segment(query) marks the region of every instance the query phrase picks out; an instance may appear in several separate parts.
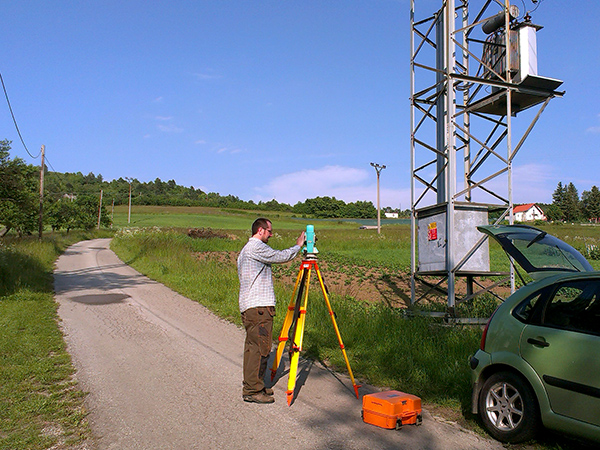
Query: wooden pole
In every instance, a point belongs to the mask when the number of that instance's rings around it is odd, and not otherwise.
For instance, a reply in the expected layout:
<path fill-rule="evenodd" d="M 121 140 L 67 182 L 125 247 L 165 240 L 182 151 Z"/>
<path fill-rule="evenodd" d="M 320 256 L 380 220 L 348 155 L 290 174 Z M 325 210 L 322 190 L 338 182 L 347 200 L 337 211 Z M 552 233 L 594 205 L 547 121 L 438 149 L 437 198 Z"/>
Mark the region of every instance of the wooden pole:
<path fill-rule="evenodd" d="M 45 145 L 41 145 L 41 156 L 40 181 L 39 204 L 39 225 L 38 229 L 39 233 L 39 238 L 41 241 L 43 234 L 43 207 L 44 185 L 44 176 L 45 154 Z"/>
<path fill-rule="evenodd" d="M 100 229 L 101 217 L 102 204 L 103 194 L 103 190 L 100 190 L 100 197 L 98 215 L 98 222 L 97 227 L 98 231 Z"/>

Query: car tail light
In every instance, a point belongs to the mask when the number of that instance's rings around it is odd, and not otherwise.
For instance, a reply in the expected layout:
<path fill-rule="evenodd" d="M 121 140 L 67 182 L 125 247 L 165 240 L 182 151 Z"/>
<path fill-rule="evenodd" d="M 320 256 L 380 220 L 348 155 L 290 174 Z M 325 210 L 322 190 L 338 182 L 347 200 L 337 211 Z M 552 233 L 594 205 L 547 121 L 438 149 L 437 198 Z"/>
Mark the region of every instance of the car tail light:
<path fill-rule="evenodd" d="M 487 322 L 487 323 L 483 331 L 483 332 L 480 344 L 480 349 L 485 352 L 485 347 L 488 329 L 493 318 L 498 309 L 497 307 L 496 309 L 492 314 Z"/>
<path fill-rule="evenodd" d="M 491 321 L 491 317 L 490 317 L 483 331 L 482 337 L 480 343 L 480 348 L 483 352 L 485 349 L 485 343 L 487 335 L 487 332 Z"/>

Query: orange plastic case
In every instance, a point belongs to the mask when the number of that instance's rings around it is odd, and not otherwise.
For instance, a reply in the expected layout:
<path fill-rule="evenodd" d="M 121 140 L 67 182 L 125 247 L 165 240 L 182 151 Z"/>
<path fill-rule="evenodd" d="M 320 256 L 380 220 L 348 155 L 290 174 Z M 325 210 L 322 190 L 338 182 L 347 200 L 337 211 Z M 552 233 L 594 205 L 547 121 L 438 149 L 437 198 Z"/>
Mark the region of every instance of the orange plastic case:
<path fill-rule="evenodd" d="M 416 396 L 398 391 L 391 390 L 373 394 L 363 395 L 363 403 L 362 416 L 364 422 L 384 428 L 391 429 L 400 429 L 402 425 L 411 424 L 420 425 L 422 421 L 422 416 L 421 399 Z"/>

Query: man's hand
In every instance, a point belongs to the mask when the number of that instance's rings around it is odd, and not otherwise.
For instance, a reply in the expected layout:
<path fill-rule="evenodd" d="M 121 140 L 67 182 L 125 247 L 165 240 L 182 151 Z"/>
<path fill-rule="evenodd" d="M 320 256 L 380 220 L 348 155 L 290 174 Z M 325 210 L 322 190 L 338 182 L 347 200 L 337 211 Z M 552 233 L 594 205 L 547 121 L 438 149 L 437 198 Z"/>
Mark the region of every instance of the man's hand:
<path fill-rule="evenodd" d="M 305 231 L 302 231 L 301 235 L 297 238 L 296 246 L 297 245 L 301 247 L 304 245 L 305 241 Z"/>

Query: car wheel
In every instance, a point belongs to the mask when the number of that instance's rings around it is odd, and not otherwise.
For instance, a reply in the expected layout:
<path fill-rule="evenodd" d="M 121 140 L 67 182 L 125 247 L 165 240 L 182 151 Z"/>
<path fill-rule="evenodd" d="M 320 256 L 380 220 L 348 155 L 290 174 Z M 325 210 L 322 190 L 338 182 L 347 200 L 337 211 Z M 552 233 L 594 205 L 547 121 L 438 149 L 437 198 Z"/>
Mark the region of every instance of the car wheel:
<path fill-rule="evenodd" d="M 479 414 L 485 427 L 492 436 L 501 442 L 516 443 L 525 441 L 534 438 L 540 423 L 538 404 L 531 388 L 523 378 L 510 372 L 499 372 L 487 379 L 483 386 L 479 396 Z"/>

